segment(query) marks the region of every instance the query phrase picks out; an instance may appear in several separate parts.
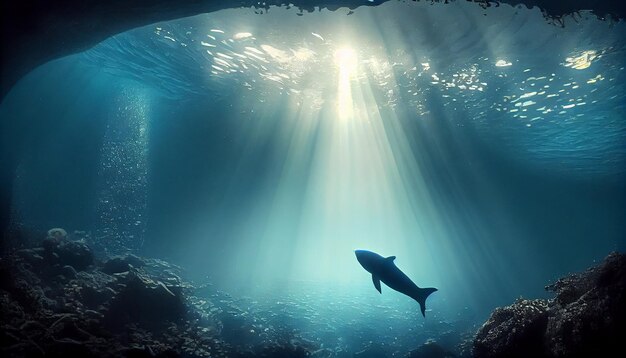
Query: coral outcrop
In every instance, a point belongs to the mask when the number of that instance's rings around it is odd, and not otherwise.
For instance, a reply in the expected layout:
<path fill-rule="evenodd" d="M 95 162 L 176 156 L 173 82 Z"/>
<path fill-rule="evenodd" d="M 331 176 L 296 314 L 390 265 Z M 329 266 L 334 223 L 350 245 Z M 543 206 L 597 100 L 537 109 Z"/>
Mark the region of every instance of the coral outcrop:
<path fill-rule="evenodd" d="M 419 319 L 417 308 L 413 319 L 405 320 L 406 312 L 372 303 L 356 306 L 352 295 L 337 293 L 323 285 L 298 286 L 297 291 L 285 291 L 249 297 L 242 295 L 233 297 L 217 289 L 209 282 L 194 283 L 186 279 L 183 268 L 163 260 L 132 255 L 110 256 L 103 245 L 84 232 L 67 233 L 60 228 L 39 235 L 45 239 L 22 240 L 22 247 L 0 257 L 0 357 L 234 357 L 308 357 L 319 358 L 386 357 L 449 357 L 454 355 L 442 347 L 453 347 L 463 338 L 457 328 L 466 325 L 459 321 L 452 323 L 437 318 L 427 323 Z M 384 331 L 372 329 L 373 324 L 389 326 Z M 360 320 L 345 319 L 360 315 L 364 317 Z M 436 343 L 429 337 L 438 337 Z"/>
<path fill-rule="evenodd" d="M 530 300 L 520 299 L 510 306 L 496 309 L 474 338 L 473 353 L 475 357 L 577 357 L 608 356 L 620 350 L 626 329 L 626 254 L 612 253 L 601 264 L 582 273 L 574 274 L 561 279 L 545 288 L 557 294 L 555 298 L 547 300 Z"/>
<path fill-rule="evenodd" d="M 197 324 L 199 318 L 197 313 L 188 311 L 187 297 L 183 291 L 192 287 L 178 276 L 179 268 L 160 260 L 144 259 L 131 255 L 110 258 L 103 263 L 96 260 L 88 245 L 83 240 L 71 240 L 63 229 L 52 229 L 38 247 L 18 250 L 0 259 L 0 355 L 4 357 L 36 357 L 40 356 L 63 357 L 77 356 L 138 357 L 167 357 L 171 356 L 224 357 L 238 354 L 216 337 L 217 333 Z"/>

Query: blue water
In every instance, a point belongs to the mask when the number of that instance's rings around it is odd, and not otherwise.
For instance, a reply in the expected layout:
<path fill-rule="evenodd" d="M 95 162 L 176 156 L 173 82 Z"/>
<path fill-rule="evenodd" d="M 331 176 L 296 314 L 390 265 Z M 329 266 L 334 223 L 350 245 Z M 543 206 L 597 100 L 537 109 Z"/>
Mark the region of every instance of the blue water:
<path fill-rule="evenodd" d="M 511 148 L 528 159 L 570 170 L 602 174 L 611 171 L 624 172 L 623 119 L 618 115 L 624 108 L 624 24 L 600 21 L 588 13 L 581 18 L 566 18 L 563 28 L 541 17 L 539 10 L 517 10 L 507 6 L 486 12 L 470 4 L 451 7 L 409 4 L 386 4 L 375 9 L 362 9 L 350 17 L 341 11 L 294 17 L 293 10 L 275 9 L 260 17 L 249 10 L 233 10 L 150 26 L 117 36 L 84 53 L 85 61 L 117 76 L 136 79 L 175 99 L 208 96 L 226 98 L 243 87 L 250 90 L 259 101 L 269 100 L 277 93 L 303 98 L 303 92 L 327 91 L 335 83 L 318 80 L 335 75 L 334 51 L 349 46 L 355 48 L 361 68 L 360 76 L 379 92 L 378 105 L 394 107 L 401 101 L 414 116 L 428 118 L 434 107 L 440 108 L 442 116 L 476 127 L 499 147 Z M 454 112 L 460 108 L 465 110 L 457 117 Z"/>
<path fill-rule="evenodd" d="M 460 1 L 452 5 L 394 2 L 371 8 L 316 12 L 299 16 L 296 9 L 272 8 L 261 16 L 252 9 L 235 9 L 152 25 L 115 36 L 87 51 L 43 65 L 18 84 L 0 106 L 1 117 L 14 119 L 5 127 L 21 153 L 14 193 L 14 221 L 33 228 L 62 227 L 93 232 L 108 253 L 129 250 L 174 261 L 187 269 L 189 276 L 208 280 L 238 299 L 268 325 L 279 321 L 334 349 L 358 351 L 376 337 L 395 352 L 413 349 L 411 342 L 442 338 L 454 326 L 447 345 L 457 345 L 464 331 L 475 329 L 495 306 L 511 303 L 516 297 L 545 297 L 544 285 L 569 272 L 582 270 L 614 250 L 626 250 L 626 60 L 626 24 L 601 21 L 589 14 L 564 19 L 564 27 L 546 20 L 538 9 L 519 9 L 504 5 L 486 10 Z M 396 264 L 419 285 L 440 288 L 429 300 L 426 320 L 413 301 L 384 287 L 382 296 L 374 290 L 368 274 L 357 264 L 352 250 L 361 248 L 397 256 Z M 330 333 L 337 330 L 353 334 L 337 337 Z"/>

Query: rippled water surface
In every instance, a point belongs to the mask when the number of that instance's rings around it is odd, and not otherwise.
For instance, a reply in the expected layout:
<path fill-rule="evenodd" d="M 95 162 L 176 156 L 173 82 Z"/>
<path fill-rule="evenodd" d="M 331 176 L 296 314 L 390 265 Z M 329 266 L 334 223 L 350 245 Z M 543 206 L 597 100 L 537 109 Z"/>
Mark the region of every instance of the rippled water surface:
<path fill-rule="evenodd" d="M 625 24 L 602 21 L 587 13 L 565 18 L 563 23 L 546 20 L 538 10 L 515 9 L 507 5 L 484 10 L 470 3 L 451 6 L 406 3 L 390 3 L 374 8 L 363 8 L 350 15 L 345 11 L 323 11 L 297 16 L 297 9 L 273 8 L 261 15 L 250 9 L 231 10 L 145 27 L 109 39 L 83 55 L 84 60 L 122 77 L 132 78 L 155 87 L 168 96 L 181 99 L 199 96 L 226 97 L 246 91 L 242 110 L 253 111 L 254 102 L 264 103 L 282 93 L 290 96 L 297 105 L 318 111 L 337 99 L 337 65 L 343 61 L 357 87 L 372 93 L 376 105 L 414 114 L 418 120 L 444 116 L 460 125 L 474 127 L 496 146 L 511 148 L 519 155 L 542 164 L 587 173 L 623 172 L 626 128 L 621 113 L 624 109 L 624 57 L 626 29 Z M 375 111 L 373 107 L 364 106 L 356 110 Z"/>

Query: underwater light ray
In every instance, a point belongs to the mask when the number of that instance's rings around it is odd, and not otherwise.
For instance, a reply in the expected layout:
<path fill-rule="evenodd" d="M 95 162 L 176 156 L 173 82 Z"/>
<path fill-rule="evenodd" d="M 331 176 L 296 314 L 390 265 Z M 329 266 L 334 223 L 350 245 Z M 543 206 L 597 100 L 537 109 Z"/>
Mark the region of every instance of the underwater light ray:
<path fill-rule="evenodd" d="M 520 226 L 514 224 L 509 207 L 504 198 L 503 187 L 484 174 L 487 170 L 475 163 L 470 173 L 472 182 L 482 198 L 489 198 L 497 218 L 496 228 L 489 229 L 468 223 L 480 221 L 471 217 L 477 217 L 475 213 L 468 212 L 465 214 L 469 232 L 474 232 L 478 241 L 468 242 L 464 240 L 459 240 L 455 243 L 456 251 L 469 252 L 475 251 L 477 244 L 482 252 L 476 257 L 485 257 L 489 259 L 487 266 L 485 261 L 473 259 L 470 255 L 466 255 L 470 264 L 465 269 L 472 269 L 475 275 L 480 275 L 479 267 L 483 273 L 489 271 L 484 269 L 485 266 L 495 268 L 507 265 L 502 259 L 505 255 L 502 254 L 505 245 L 516 251 L 523 252 L 522 257 L 534 257 L 541 253 L 526 245 L 520 245 L 521 240 L 516 242 L 514 238 L 523 238 L 523 232 L 514 232 L 509 228 Z M 478 26 L 480 18 L 476 13 L 471 14 L 465 9 L 466 17 L 469 22 L 475 24 L 475 28 L 480 31 L 479 38 L 483 39 L 481 42 L 487 52 L 485 57 L 490 59 L 499 58 L 511 59 L 511 54 L 519 53 L 516 47 L 520 45 L 513 37 L 512 33 L 520 33 L 531 32 L 537 25 L 528 20 L 533 19 L 530 13 L 521 14 L 526 20 L 521 22 L 520 28 L 509 29 L 511 25 L 517 25 L 512 21 L 500 21 L 505 28 L 498 30 Z M 463 132 L 453 132 L 454 137 L 453 142 L 459 147 L 456 151 L 464 156 L 468 162 L 482 163 L 473 156 L 474 151 L 469 143 L 469 137 L 464 136 Z M 489 237 L 488 230 L 498 231 L 506 243 L 488 242 L 479 238 Z M 504 277 L 497 277 L 501 287 L 505 290 L 513 291 L 515 284 L 509 281 Z M 474 125 L 470 111 L 466 108 L 461 109 L 465 114 L 464 125 Z M 514 89 L 513 83 L 508 81 L 504 85 L 508 88 Z M 532 264 L 527 270 L 536 272 L 536 267 Z M 550 27 L 549 23 L 540 23 L 539 26 Z M 548 41 L 547 37 L 539 38 L 535 42 L 539 40 Z M 541 48 L 541 42 L 534 45 Z M 492 11 L 503 11 L 494 8 Z M 455 236 L 460 238 L 460 233 Z M 459 187 L 458 183 L 454 186 Z"/>
<path fill-rule="evenodd" d="M 332 110 L 325 103 L 314 147 L 315 156 L 308 174 L 307 194 L 302 205 L 297 234 L 291 242 L 285 241 L 279 221 L 285 216 L 279 213 L 287 211 L 278 205 L 270 216 L 274 218 L 265 230 L 264 239 L 259 242 L 255 249 L 259 257 L 266 257 L 258 267 L 272 267 L 269 251 L 288 252 L 271 249 L 279 245 L 286 246 L 297 245 L 292 261 L 293 277 L 312 277 L 340 280 L 357 276 L 358 272 L 352 272 L 350 261 L 344 262 L 340 253 L 348 252 L 364 244 L 382 252 L 411 252 L 429 258 L 412 264 L 418 274 L 435 277 L 444 283 L 441 287 L 452 286 L 451 282 L 461 282 L 469 267 L 475 265 L 466 261 L 473 256 L 471 248 L 461 249 L 453 236 L 444 229 L 439 218 L 441 207 L 435 204 L 420 169 L 414 171 L 411 177 L 407 180 L 407 168 L 399 169 L 406 163 L 416 162 L 420 154 L 411 152 L 407 139 L 397 139 L 407 135 L 394 111 L 386 111 L 384 120 L 380 111 L 371 112 L 370 107 L 382 108 L 384 96 L 374 97 L 373 82 L 362 84 L 358 73 L 352 81 L 344 65 L 343 77 L 339 69 L 337 84 L 337 107 Z M 391 88 L 398 88 L 395 71 L 391 71 Z M 286 187 L 278 195 L 288 197 L 294 188 L 288 189 L 285 184 L 279 184 Z M 392 45 L 399 42 L 388 37 L 383 43 Z M 447 268 L 444 273 L 433 268 L 444 264 Z M 403 203 L 404 198 L 413 196 L 420 199 Z M 389 56 L 384 53 L 376 57 L 389 60 Z M 318 268 L 317 272 L 310 272 L 312 267 Z M 373 81 L 366 75 L 366 81 Z"/>
<path fill-rule="evenodd" d="M 368 107 L 369 103 L 376 103 L 370 91 L 359 82 L 355 80 L 350 88 L 354 115 L 349 124 L 328 120 L 322 133 L 321 150 L 317 150 L 316 161 L 319 169 L 314 169 L 313 174 L 318 178 L 313 180 L 309 189 L 316 193 L 323 192 L 322 202 L 317 204 L 315 199 L 309 199 L 309 210 L 319 213 L 313 216 L 326 216 L 314 224 L 325 238 L 325 243 L 307 244 L 303 242 L 306 251 L 313 246 L 354 248 L 367 243 L 375 247 L 379 247 L 388 251 L 404 251 L 401 237 L 408 237 L 402 228 L 406 204 L 402 204 L 400 198 L 406 196 L 397 190 L 400 183 L 399 175 L 378 110 L 372 112 Z M 365 225 L 367 234 L 362 238 L 358 232 L 365 232 L 357 227 L 364 225 L 362 221 L 365 217 L 377 218 Z M 338 256 L 330 252 L 326 252 L 327 257 Z M 337 108 L 338 116 L 341 116 L 341 108 Z M 314 173 L 332 173 L 320 176 Z M 304 233 L 308 230 L 305 223 Z M 321 204 L 322 210 L 316 209 Z M 345 242 L 338 246 L 337 242 Z"/>
<path fill-rule="evenodd" d="M 506 279 L 496 268 L 508 265 L 503 259 L 505 252 L 518 250 L 523 251 L 528 250 L 515 242 L 524 233 L 511 232 L 509 228 L 515 227 L 499 190 L 500 184 L 492 181 L 486 175 L 487 171 L 479 165 L 482 161 L 475 156 L 475 150 L 465 132 L 456 130 L 449 124 L 454 123 L 453 117 L 443 121 L 434 122 L 428 121 L 423 124 L 438 123 L 439 127 L 430 125 L 422 129 L 431 131 L 434 136 L 441 137 L 436 132 L 444 129 L 447 133 L 444 139 L 448 145 L 453 143 L 455 156 L 461 156 L 466 163 L 475 163 L 471 165 L 464 165 L 463 177 L 455 173 L 455 167 L 459 167 L 458 160 L 436 164 L 450 174 L 445 177 L 452 182 L 444 184 L 449 192 L 436 194 L 439 199 L 435 204 L 435 208 L 447 229 L 438 251 L 437 257 L 441 258 L 448 257 L 453 258 L 445 264 L 450 266 L 448 272 L 456 277 L 459 287 L 465 286 L 466 292 L 472 292 L 473 287 L 467 286 L 463 279 L 470 272 L 479 273 L 478 278 L 489 274 L 494 282 L 500 282 L 497 287 L 500 292 L 508 291 L 515 285 Z M 475 212 L 477 204 L 473 200 L 478 200 L 492 203 L 482 215 Z M 471 187 L 475 188 L 473 193 L 467 193 L 463 189 L 468 183 L 460 183 L 459 179 L 469 182 Z M 502 237 L 501 241 L 487 241 L 483 239 L 497 235 Z M 436 107 L 440 97 L 435 96 L 430 99 L 431 105 Z M 431 149 L 438 148 L 440 144 L 433 142 L 428 144 Z M 440 158 L 446 158 L 449 154 L 439 153 Z M 456 230 L 461 221 L 464 230 Z M 438 187 L 431 180 L 428 187 Z M 489 221 L 482 219 L 489 212 Z M 427 167 L 426 174 L 435 168 Z M 430 150 L 421 146 L 420 150 Z M 438 113 L 444 117 L 447 113 Z M 422 135 L 413 141 L 419 141 Z M 474 293 L 472 299 L 477 299 Z"/>
<path fill-rule="evenodd" d="M 354 107 L 352 93 L 351 83 L 355 76 L 358 66 L 358 57 L 356 52 L 352 49 L 348 47 L 344 47 L 335 51 L 334 55 L 335 59 L 335 63 L 338 68 L 338 83 L 337 90 L 338 116 L 340 120 L 346 120 L 354 118 Z"/>
<path fill-rule="evenodd" d="M 266 261 L 270 260 L 264 233 L 272 223 L 269 207 L 273 205 L 278 207 L 277 211 L 283 210 L 276 198 L 279 193 L 279 186 L 270 186 L 278 178 L 285 151 L 289 143 L 285 138 L 289 138 L 294 127 L 302 122 L 295 120 L 282 120 L 284 114 L 299 114 L 299 109 L 287 95 L 275 94 L 262 103 L 244 87 L 240 87 L 239 91 L 230 102 L 235 111 L 244 113 L 247 117 L 245 121 L 232 126 L 232 130 L 227 133 L 230 138 L 223 138 L 230 142 L 235 152 L 231 154 L 229 163 L 225 164 L 227 171 L 219 175 L 227 175 L 226 180 L 222 180 L 223 185 L 216 194 L 215 187 L 207 186 L 206 199 L 214 203 L 209 213 L 201 211 L 191 221 L 195 223 L 189 230 L 189 234 L 195 237 L 199 236 L 196 245 L 192 245 L 189 255 L 197 262 L 207 261 L 205 252 L 211 252 L 215 240 L 226 240 L 222 245 L 232 251 L 227 257 L 215 257 L 222 265 L 231 267 L 233 277 L 241 278 L 242 282 L 254 282 L 262 272 Z M 251 180 L 251 175 L 256 182 L 252 187 L 248 187 L 246 195 L 242 197 L 241 191 L 246 181 Z M 242 223 L 226 230 L 224 222 Z M 279 247 L 284 235 L 274 241 L 273 247 Z M 233 211 L 232 203 L 240 203 L 239 210 Z M 219 154 L 212 153 L 213 160 L 220 160 Z M 259 270 L 242 269 L 257 266 Z M 277 272 L 266 270 L 269 276 Z M 302 123 L 316 123 L 310 120 Z M 304 133 L 315 133 L 308 130 Z M 290 255 L 282 255 L 283 259 Z M 262 165 L 266 160 L 268 165 Z M 258 169 L 251 171 L 254 166 Z"/>
<path fill-rule="evenodd" d="M 272 177 L 285 177 L 273 183 L 259 182 L 266 192 L 249 198 L 254 213 L 241 222 L 242 241 L 252 253 L 241 254 L 240 267 L 255 263 L 254 276 L 267 278 L 278 271 L 271 252 L 291 253 L 294 258 L 280 260 L 309 277 L 334 280 L 336 275 L 324 268 L 343 264 L 339 254 L 365 245 L 389 254 L 408 249 L 415 257 L 428 256 L 429 262 L 420 260 L 409 264 L 416 274 L 443 281 L 441 296 L 452 292 L 450 287 L 471 295 L 467 282 L 452 285 L 468 275 L 473 278 L 488 275 L 489 268 L 506 266 L 498 256 L 508 250 L 506 242 L 517 240 L 509 235 L 500 243 L 486 240 L 508 224 L 492 225 L 473 210 L 459 210 L 482 194 L 485 201 L 497 195 L 503 183 L 492 182 L 481 166 L 460 174 L 455 168 L 466 162 L 481 162 L 472 152 L 471 133 L 453 128 L 474 122 L 472 107 L 486 105 L 476 96 L 488 96 L 494 93 L 468 95 L 455 88 L 448 90 L 442 84 L 430 85 L 430 75 L 436 73 L 443 80 L 449 80 L 453 74 L 463 75 L 469 71 L 451 55 L 466 40 L 488 41 L 485 28 L 480 26 L 474 33 L 446 44 L 444 32 L 431 33 L 425 28 L 438 27 L 436 23 L 417 21 L 423 26 L 408 32 L 371 20 L 372 16 L 356 21 L 367 31 L 334 39 L 331 27 L 323 34 L 326 44 L 315 48 L 319 67 L 310 68 L 311 76 L 297 83 L 291 80 L 297 71 L 288 63 L 297 57 L 291 46 L 270 39 L 251 43 L 268 62 L 257 61 L 244 76 L 249 93 L 248 101 L 258 100 L 261 111 L 250 115 L 256 120 L 273 121 L 282 114 L 261 107 L 283 106 L 276 98 L 286 92 L 299 102 L 312 82 L 320 92 L 321 108 L 317 125 L 301 129 L 316 131 L 309 139 L 293 139 L 289 150 L 284 144 L 268 150 L 265 141 L 299 137 L 290 127 L 282 124 L 257 130 L 265 133 L 264 139 L 240 141 L 244 152 L 234 160 L 241 167 L 256 165 L 255 159 L 240 159 L 254 156 L 255 149 L 287 153 L 282 166 L 267 164 Z M 358 52 L 358 72 L 342 78 L 339 62 L 348 63 L 352 55 L 342 55 L 343 61 L 336 61 L 335 51 L 343 49 L 333 44 L 362 45 L 350 51 Z M 296 164 L 299 144 L 310 149 L 309 165 Z M 285 121 L 300 121 L 310 109 L 295 106 L 294 115 L 283 116 Z M 476 63 L 489 55 L 489 43 L 469 56 Z M 339 277 L 357 277 L 348 263 L 335 271 Z M 479 185 L 475 196 L 462 192 L 463 188 Z M 437 20 L 438 11 L 418 12 Z M 243 125 L 240 131 L 254 133 L 253 126 Z M 323 266 L 318 276 L 311 272 L 316 265 Z M 449 127 L 431 125 L 435 122 L 451 122 Z M 337 77 L 330 78 L 328 67 L 336 70 Z M 434 166 L 428 161 L 440 157 L 442 162 Z M 257 71 L 261 72 L 257 82 L 250 84 Z M 415 120 L 424 125 L 413 126 L 406 123 Z M 493 219 L 498 220 L 507 213 L 499 212 Z M 325 75 L 323 79 L 312 78 L 319 72 Z M 458 205 L 442 202 L 446 200 L 459 201 Z M 456 157 L 449 157 L 449 151 L 457 152 Z M 221 79 L 238 78 L 236 74 Z M 441 190 L 448 185 L 449 194 Z M 412 78 L 403 78 L 411 71 Z M 276 161 L 281 153 L 274 153 Z M 264 49 L 259 44 L 271 46 Z"/>
<path fill-rule="evenodd" d="M 247 234 L 247 245 L 238 259 L 241 267 L 254 267 L 247 275 L 247 280 L 257 285 L 278 280 L 286 282 L 293 277 L 289 268 L 294 265 L 296 259 L 293 254 L 298 238 L 296 234 L 302 210 L 302 193 L 300 189 L 306 182 L 313 148 L 319 125 L 319 110 L 312 109 L 311 103 L 304 99 L 279 95 L 283 102 L 282 106 L 274 106 L 271 102 L 267 104 L 276 108 L 285 107 L 283 111 L 271 115 L 280 119 L 281 127 L 274 142 L 281 142 L 273 145 L 277 148 L 272 155 L 273 161 L 280 161 L 279 171 L 276 175 L 276 183 L 264 197 L 254 201 L 260 209 L 255 215 L 256 228 Z M 257 119 L 262 123 L 270 118 Z"/>
<path fill-rule="evenodd" d="M 387 135 L 392 136 L 394 145 L 391 147 L 394 151 L 393 159 L 404 165 L 403 171 L 408 174 L 401 175 L 404 187 L 411 188 L 411 194 L 406 197 L 419 197 L 421 201 L 410 200 L 410 206 L 413 213 L 411 220 L 421 221 L 427 226 L 429 230 L 421 229 L 422 235 L 433 257 L 438 258 L 439 264 L 449 267 L 447 273 L 455 272 L 454 277 L 446 277 L 440 276 L 439 279 L 448 282 L 457 282 L 459 286 L 465 286 L 464 291 L 469 292 L 474 288 L 467 284 L 464 277 L 468 268 L 463 257 L 468 257 L 469 250 L 459 250 L 458 243 L 453 242 L 452 233 L 446 234 L 438 213 L 440 209 L 433 204 L 427 185 L 422 179 L 420 171 L 405 134 L 406 128 L 402 128 L 394 113 L 396 109 L 389 109 L 384 122 Z M 397 39 L 386 36 L 382 44 L 389 45 L 384 48 L 393 48 L 398 43 Z M 391 71 L 391 88 L 399 88 L 395 78 L 396 73 Z M 477 267 L 478 263 L 474 263 L 469 267 Z M 377 56 L 381 58 L 386 58 L 385 54 Z M 415 240 L 409 240 L 409 244 L 414 244 Z M 423 218 L 427 211 L 427 219 Z M 418 248 L 416 252 L 424 251 Z M 423 98 L 423 93 L 418 94 Z M 416 182 L 421 183 L 415 186 Z"/>

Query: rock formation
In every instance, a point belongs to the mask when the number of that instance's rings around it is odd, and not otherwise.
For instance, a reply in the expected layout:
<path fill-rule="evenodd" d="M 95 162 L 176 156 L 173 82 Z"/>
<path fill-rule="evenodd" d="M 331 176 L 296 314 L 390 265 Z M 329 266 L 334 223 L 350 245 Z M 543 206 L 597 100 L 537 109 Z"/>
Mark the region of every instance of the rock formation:
<path fill-rule="evenodd" d="M 619 352 L 626 329 L 626 254 L 612 253 L 598 266 L 581 273 L 568 276 L 560 279 L 555 283 L 545 288 L 555 293 L 557 297 L 547 300 L 532 300 L 520 299 L 510 306 L 496 309 L 478 332 L 474 340 L 473 351 L 475 357 L 591 357 L 612 356 L 611 352 Z"/>

